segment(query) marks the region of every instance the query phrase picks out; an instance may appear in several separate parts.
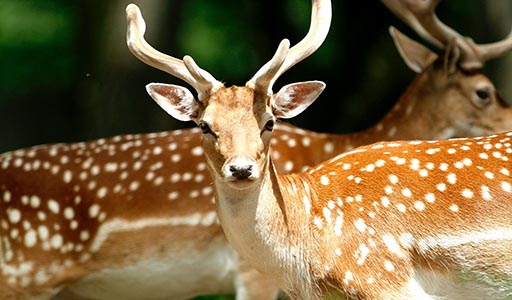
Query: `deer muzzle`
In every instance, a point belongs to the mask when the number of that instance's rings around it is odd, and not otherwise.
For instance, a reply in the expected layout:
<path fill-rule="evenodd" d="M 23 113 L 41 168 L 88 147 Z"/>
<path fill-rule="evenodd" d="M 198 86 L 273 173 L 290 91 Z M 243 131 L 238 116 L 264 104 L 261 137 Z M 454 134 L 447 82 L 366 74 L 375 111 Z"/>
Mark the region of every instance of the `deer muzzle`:
<path fill-rule="evenodd" d="M 260 176 L 259 168 L 255 160 L 248 157 L 242 156 L 238 156 L 227 160 L 224 165 L 222 169 L 222 175 L 227 181 L 234 182 L 252 181 L 258 179 Z"/>

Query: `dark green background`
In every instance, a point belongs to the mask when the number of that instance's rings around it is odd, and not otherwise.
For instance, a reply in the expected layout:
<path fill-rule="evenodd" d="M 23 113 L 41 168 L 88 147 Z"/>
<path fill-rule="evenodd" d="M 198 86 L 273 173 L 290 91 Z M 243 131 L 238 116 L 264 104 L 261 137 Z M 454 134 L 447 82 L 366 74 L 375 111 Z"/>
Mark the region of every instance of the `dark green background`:
<path fill-rule="evenodd" d="M 157 131 L 192 125 L 177 123 L 157 107 L 145 92 L 144 84 L 154 81 L 184 84 L 168 75 L 145 66 L 130 54 L 125 45 L 125 8 L 129 1 L 119 0 L 89 0 L 85 1 L 55 0 L 0 0 L 0 152 L 37 144 L 86 140 L 119 134 Z M 275 85 L 275 90 L 292 81 L 321 80 L 327 82 L 327 89 L 314 105 L 291 122 L 310 129 L 331 132 L 349 132 L 370 126 L 390 108 L 415 75 L 402 62 L 387 32 L 388 25 L 393 24 L 410 33 L 379 1 L 335 1 L 333 5 L 333 24 L 327 40 L 316 54 L 287 72 Z M 189 54 L 218 79 L 230 84 L 243 85 L 272 55 L 280 40 L 285 37 L 296 43 L 306 34 L 309 24 L 310 0 L 257 1 L 253 0 L 194 0 L 178 1 L 148 0 L 135 2 L 140 6 L 147 21 L 147 40 L 158 49 L 178 57 Z M 493 41 L 506 35 L 512 23 L 511 3 L 501 0 L 486 0 L 478 1 L 450 0 L 439 4 L 438 13 L 445 22 L 480 42 Z M 511 55 L 506 59 L 496 60 L 488 71 L 507 100 L 512 97 L 505 72 L 510 72 Z"/>

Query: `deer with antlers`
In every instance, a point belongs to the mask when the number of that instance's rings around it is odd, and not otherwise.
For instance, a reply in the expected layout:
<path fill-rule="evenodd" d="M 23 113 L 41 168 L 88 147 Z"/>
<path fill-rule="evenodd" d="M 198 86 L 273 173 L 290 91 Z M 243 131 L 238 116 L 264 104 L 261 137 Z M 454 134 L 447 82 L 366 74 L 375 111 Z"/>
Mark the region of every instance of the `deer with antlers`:
<path fill-rule="evenodd" d="M 127 135 L 85 143 L 42 146 L 4 154 L 0 159 L 3 200 L 6 205 L 2 226 L 3 256 L 0 284 L 0 299 L 30 298 L 45 299 L 64 289 L 56 298 L 65 299 L 78 296 L 93 299 L 182 299 L 200 294 L 237 292 L 238 299 L 266 299 L 275 297 L 276 289 L 270 280 L 237 260 L 237 255 L 227 243 L 216 219 L 213 201 L 213 193 L 202 154 L 200 129 L 193 129 L 142 135 Z M 363 133 L 345 136 L 313 133 L 282 123 L 277 123 L 272 144 L 275 165 L 280 172 L 297 171 L 355 146 L 383 139 L 421 138 L 426 139 L 449 137 L 455 135 L 473 135 L 509 129 L 510 109 L 501 103 L 490 81 L 479 73 L 470 74 L 457 70 L 449 76 L 438 76 L 444 70 L 441 63 L 420 65 L 425 71 L 413 83 L 394 109 L 375 127 Z M 450 119 L 451 114 L 441 116 L 439 121 L 424 122 L 437 115 L 435 105 L 422 106 L 436 98 L 445 99 L 447 94 L 457 94 L 466 114 Z M 330 5 L 324 4 L 313 9 L 313 21 L 321 15 L 323 22 L 312 21 L 312 28 L 317 36 L 312 49 L 317 48 L 325 37 L 330 19 Z M 132 29 L 132 48 L 150 49 L 146 59 L 153 60 L 154 49 L 139 46 L 144 24 L 140 14 L 132 7 L 128 11 L 129 25 Z M 408 53 L 417 46 L 396 33 L 396 40 L 403 53 Z M 420 99 L 429 84 L 438 88 L 438 94 L 428 99 Z M 487 88 L 486 105 L 477 106 L 479 89 Z M 450 92 L 450 80 L 459 82 L 463 89 Z M 408 58 L 417 69 L 420 58 Z M 152 65 L 167 70 L 165 64 L 155 61 Z M 424 62 L 431 63 L 431 55 Z M 142 56 L 140 50 L 131 49 Z"/>
<path fill-rule="evenodd" d="M 272 93 L 272 86 L 278 76 L 300 61 L 296 57 L 300 47 L 289 48 L 289 42 L 284 39 L 271 61 L 265 65 L 242 87 L 225 87 L 187 56 L 172 71 L 175 76 L 192 78 L 199 96 L 196 100 L 187 89 L 179 86 L 154 83 L 147 86 L 148 93 L 170 115 L 180 120 L 193 120 L 203 132 L 203 146 L 209 170 L 213 179 L 219 217 L 228 239 L 244 259 L 272 278 L 294 299 L 320 299 L 328 296 L 355 299 L 504 299 L 512 294 L 510 218 L 512 214 L 510 164 L 512 149 L 511 133 L 482 137 L 435 141 L 383 142 L 357 148 L 318 165 L 306 172 L 289 175 L 279 175 L 269 157 L 270 140 L 276 118 L 290 118 L 300 113 L 313 102 L 323 88 L 323 83 L 313 81 L 286 85 L 277 94 Z M 436 21 L 423 23 L 423 15 L 432 15 L 437 1 L 417 3 L 410 1 L 405 6 L 426 30 L 435 32 L 445 26 L 434 16 L 427 18 Z M 512 46 L 509 39 L 493 49 L 499 52 Z M 450 31 L 442 31 L 448 41 L 461 38 Z"/>

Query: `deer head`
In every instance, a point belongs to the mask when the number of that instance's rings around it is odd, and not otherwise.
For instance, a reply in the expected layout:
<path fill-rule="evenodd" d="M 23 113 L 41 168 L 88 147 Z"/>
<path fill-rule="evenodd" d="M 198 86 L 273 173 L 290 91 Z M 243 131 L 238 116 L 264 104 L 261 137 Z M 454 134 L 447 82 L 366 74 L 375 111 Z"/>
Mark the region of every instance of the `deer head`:
<path fill-rule="evenodd" d="M 391 26 L 390 32 L 401 55 L 408 66 L 419 75 L 411 87 L 414 93 L 420 94 L 423 98 L 440 99 L 446 99 L 446 101 L 425 101 L 415 104 L 420 107 L 414 112 L 433 111 L 432 107 L 422 107 L 426 105 L 440 105 L 436 109 L 440 111 L 451 111 L 455 114 L 465 116 L 461 118 L 438 118 L 434 115 L 421 117 L 432 120 L 432 126 L 439 126 L 448 128 L 441 138 L 469 136 L 476 136 L 506 131 L 512 126 L 512 111 L 499 95 L 490 79 L 481 72 L 486 61 L 499 57 L 512 50 L 512 32 L 508 37 L 501 41 L 489 44 L 477 44 L 471 39 L 463 36 L 440 21 L 435 14 L 435 9 L 440 1 L 415 1 L 383 0 L 384 4 L 394 13 L 411 27 L 420 36 L 443 52 L 442 56 L 437 54 L 426 47 L 410 39 Z"/>
<path fill-rule="evenodd" d="M 275 81 L 284 72 L 313 53 L 323 42 L 330 26 L 331 10 L 329 1 L 314 0 L 310 30 L 304 39 L 291 49 L 287 39 L 281 42 L 273 58 L 268 62 L 242 87 L 236 86 L 226 87 L 207 72 L 199 67 L 190 56 L 186 56 L 181 60 L 162 54 L 150 46 L 143 38 L 145 24 L 139 9 L 133 3 L 127 7 L 128 30 L 127 35 L 127 44 L 133 54 L 146 63 L 182 79 L 195 88 L 198 98 L 194 97 L 188 89 L 182 86 L 154 83 L 148 85 L 147 90 L 151 97 L 170 115 L 181 121 L 193 121 L 203 130 L 206 156 L 210 166 L 215 166 L 212 173 L 216 179 L 221 179 L 239 188 L 244 188 L 260 177 L 260 170 L 264 168 L 268 160 L 267 156 L 271 131 L 277 118 L 290 118 L 300 113 L 310 105 L 324 89 L 325 84 L 318 81 L 303 82 L 286 85 L 274 94 L 272 88 Z M 248 114 L 239 114 L 240 110 L 253 110 Z M 221 120 L 215 117 L 220 113 L 227 117 Z M 234 136 L 243 138 L 243 141 L 233 139 Z"/>

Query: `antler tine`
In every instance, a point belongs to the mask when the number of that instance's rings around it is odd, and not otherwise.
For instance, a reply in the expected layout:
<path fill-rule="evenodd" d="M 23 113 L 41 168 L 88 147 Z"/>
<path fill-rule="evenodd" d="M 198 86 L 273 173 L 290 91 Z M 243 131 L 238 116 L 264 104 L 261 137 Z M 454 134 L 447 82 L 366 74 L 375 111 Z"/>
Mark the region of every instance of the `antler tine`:
<path fill-rule="evenodd" d="M 442 22 L 435 13 L 435 9 L 441 0 L 403 0 L 406 10 L 410 11 L 418 26 L 422 27 L 423 30 L 417 33 L 423 38 L 432 43 L 441 49 L 445 49 L 455 43 L 460 51 L 461 55 L 459 63 L 463 69 L 477 69 L 483 67 L 483 61 L 481 61 L 475 50 L 476 44 L 471 40 L 463 36 Z M 401 1 L 399 0 L 391 0 L 394 1 Z M 414 26 L 413 29 L 417 30 Z M 439 41 L 436 43 L 433 41 Z"/>
<path fill-rule="evenodd" d="M 280 43 L 276 52 L 270 61 L 265 64 L 246 85 L 260 91 L 265 91 L 268 95 L 272 95 L 272 81 L 275 76 L 282 66 L 286 59 L 289 49 L 290 43 L 288 39 L 284 39 Z"/>
<path fill-rule="evenodd" d="M 290 48 L 284 61 L 280 68 L 268 82 L 268 90 L 271 91 L 274 83 L 281 75 L 289 69 L 315 52 L 323 43 L 329 31 L 332 15 L 331 0 L 312 0 L 312 8 L 310 28 L 306 36 L 301 41 L 291 48 Z M 248 83 L 249 84 L 258 81 L 258 76 L 264 76 L 270 66 L 267 62 Z"/>
<path fill-rule="evenodd" d="M 382 0 L 383 4 L 396 16 L 400 19 L 410 27 L 422 38 L 438 48 L 443 49 L 444 47 L 443 43 L 439 40 L 433 36 L 426 30 L 418 19 L 415 13 L 413 13 L 408 5 L 404 4 L 401 0 Z"/>
<path fill-rule="evenodd" d="M 162 53 L 155 49 L 145 41 L 144 36 L 146 26 L 139 8 L 134 4 L 129 4 L 126 9 L 127 21 L 127 45 L 131 52 L 138 58 L 145 63 L 153 67 L 179 78 L 188 83 L 197 91 L 199 100 L 202 100 L 209 92 L 223 85 L 206 71 L 198 67 L 192 59 L 187 65 L 181 60 Z"/>
<path fill-rule="evenodd" d="M 435 13 L 435 10 L 440 1 L 441 0 L 405 0 L 409 9 L 411 10 L 421 24 L 424 29 L 434 38 L 440 41 L 443 49 L 455 39 L 464 39 L 464 37 L 460 34 L 445 24 L 439 19 Z"/>
<path fill-rule="evenodd" d="M 435 9 L 441 0 L 382 0 L 383 3 L 396 15 L 415 30 L 417 34 L 440 49 L 444 49 L 454 41 L 461 51 L 461 57 L 460 66 L 464 69 L 469 69 L 482 68 L 484 63 L 489 60 L 503 55 L 507 52 L 512 50 L 512 31 L 507 38 L 499 42 L 487 44 L 478 44 L 469 38 L 463 36 L 439 20 L 435 13 Z"/>
<path fill-rule="evenodd" d="M 407 24 L 421 37 L 435 46 L 441 49 L 445 49 L 454 39 L 464 39 L 464 37 L 448 26 L 441 22 L 435 13 L 435 9 L 441 0 L 382 0 L 383 3 L 398 17 Z"/>
<path fill-rule="evenodd" d="M 309 30 L 306 36 L 298 43 L 290 49 L 285 61 L 276 75 L 274 81 L 281 75 L 296 64 L 313 54 L 323 43 L 329 31 L 332 17 L 332 9 L 330 0 L 327 1 L 323 0 L 313 0 L 312 4 L 311 21 Z"/>
<path fill-rule="evenodd" d="M 512 28 L 507 37 L 500 41 L 494 43 L 486 44 L 479 44 L 473 43 L 474 45 L 475 51 L 480 59 L 480 61 L 485 62 L 491 59 L 503 56 L 508 52 L 512 51 Z"/>

